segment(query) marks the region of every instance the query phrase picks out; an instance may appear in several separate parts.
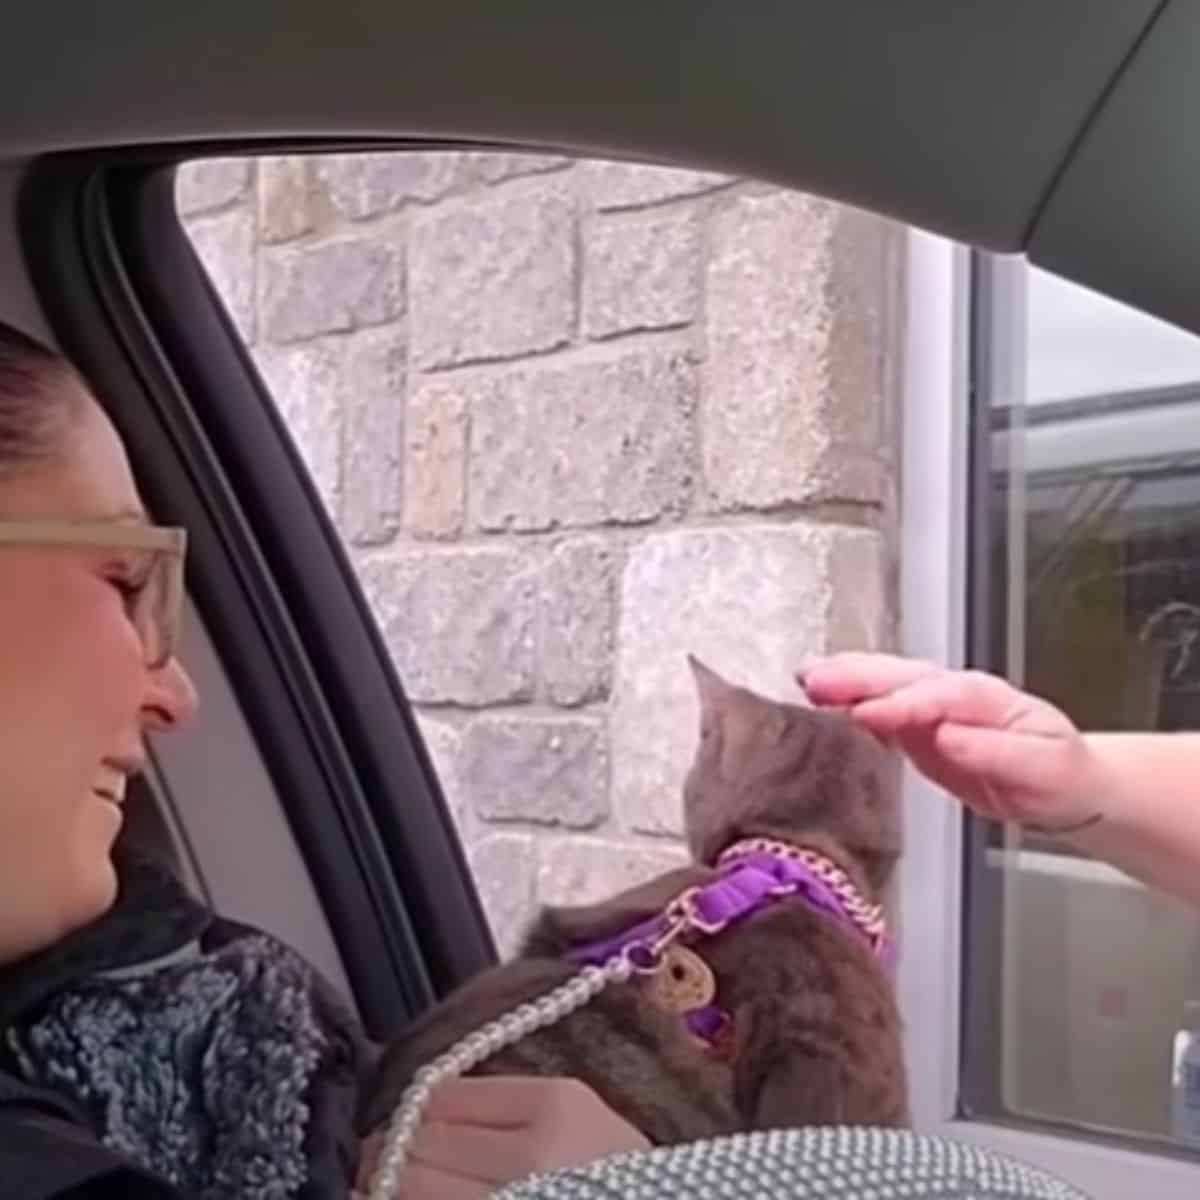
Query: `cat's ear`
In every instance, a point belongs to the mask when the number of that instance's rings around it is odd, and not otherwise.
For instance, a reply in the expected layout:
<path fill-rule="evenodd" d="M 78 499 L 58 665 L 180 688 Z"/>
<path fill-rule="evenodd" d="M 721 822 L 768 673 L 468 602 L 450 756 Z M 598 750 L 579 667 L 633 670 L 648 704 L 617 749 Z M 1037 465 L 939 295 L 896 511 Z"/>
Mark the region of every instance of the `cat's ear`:
<path fill-rule="evenodd" d="M 727 710 L 730 702 L 739 689 L 699 660 L 696 656 L 688 654 L 688 663 L 692 673 L 700 706 L 700 727 L 702 732 L 719 724 L 723 713 Z"/>

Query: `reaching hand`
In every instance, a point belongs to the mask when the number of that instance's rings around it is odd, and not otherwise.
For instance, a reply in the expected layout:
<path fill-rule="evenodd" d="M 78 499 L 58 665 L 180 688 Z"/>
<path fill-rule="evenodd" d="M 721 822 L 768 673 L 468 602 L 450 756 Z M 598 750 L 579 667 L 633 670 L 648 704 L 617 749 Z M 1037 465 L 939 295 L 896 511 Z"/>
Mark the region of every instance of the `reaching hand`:
<path fill-rule="evenodd" d="M 1001 678 L 981 672 L 951 670 L 926 662 L 877 653 L 844 653 L 810 663 L 798 677 L 814 705 L 845 708 L 856 722 L 885 740 L 897 744 L 921 772 L 985 817 L 1064 831 L 1087 824 L 1096 817 L 1096 800 L 1091 793 L 1092 767 L 1088 744 L 1067 716 L 1052 705 L 1015 688 Z"/>

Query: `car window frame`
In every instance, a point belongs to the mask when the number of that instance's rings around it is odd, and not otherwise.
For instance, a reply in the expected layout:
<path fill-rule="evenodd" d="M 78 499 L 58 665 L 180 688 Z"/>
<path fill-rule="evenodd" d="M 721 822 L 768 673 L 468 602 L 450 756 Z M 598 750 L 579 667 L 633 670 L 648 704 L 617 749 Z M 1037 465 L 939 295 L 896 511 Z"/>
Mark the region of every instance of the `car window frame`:
<path fill-rule="evenodd" d="M 158 518 L 187 526 L 190 535 L 189 594 L 232 682 L 326 914 L 368 1033 L 382 1038 L 495 958 L 494 945 L 429 754 L 348 558 L 269 394 L 191 245 L 175 206 L 175 173 L 180 162 L 208 153 L 205 147 L 51 156 L 32 165 L 21 188 L 17 218 L 30 278 L 54 334 L 96 387 L 125 439 L 148 501 Z M 220 153 L 275 153 L 282 147 L 222 145 Z"/>

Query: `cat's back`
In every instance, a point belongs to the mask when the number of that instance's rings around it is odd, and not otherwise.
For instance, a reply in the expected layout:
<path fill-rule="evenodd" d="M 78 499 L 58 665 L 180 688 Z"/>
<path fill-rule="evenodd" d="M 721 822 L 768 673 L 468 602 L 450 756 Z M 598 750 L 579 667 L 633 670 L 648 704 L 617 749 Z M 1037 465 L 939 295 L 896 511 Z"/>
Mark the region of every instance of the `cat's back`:
<path fill-rule="evenodd" d="M 729 1010 L 736 1053 L 734 1094 L 747 1122 L 754 1125 L 753 1100 L 767 1074 L 786 1070 L 788 1056 L 798 1056 L 804 1064 L 798 1073 L 815 1074 L 814 1064 L 820 1063 L 830 1094 L 816 1099 L 817 1109 L 804 1109 L 804 1089 L 795 1085 L 791 1093 L 799 1098 L 789 1124 L 825 1123 L 831 1119 L 873 1124 L 906 1124 L 907 1097 L 901 1023 L 889 970 L 862 935 L 836 919 L 794 900 L 784 901 L 712 941 L 706 957 L 718 980 L 718 993 Z"/>
<path fill-rule="evenodd" d="M 734 1004 L 761 1000 L 785 1005 L 789 1011 L 818 1018 L 825 1015 L 836 998 L 836 1017 L 854 1016 L 861 1009 L 894 1011 L 893 987 L 887 968 L 863 936 L 835 918 L 812 909 L 798 900 L 785 900 L 712 940 L 703 954 L 717 975 L 721 992 Z"/>

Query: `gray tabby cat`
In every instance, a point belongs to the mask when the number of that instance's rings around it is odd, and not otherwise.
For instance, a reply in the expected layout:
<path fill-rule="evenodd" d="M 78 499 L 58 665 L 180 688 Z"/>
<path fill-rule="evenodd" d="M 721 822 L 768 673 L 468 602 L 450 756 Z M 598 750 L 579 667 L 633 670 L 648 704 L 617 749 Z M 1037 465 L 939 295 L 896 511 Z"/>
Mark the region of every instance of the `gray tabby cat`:
<path fill-rule="evenodd" d="M 695 862 L 595 905 L 543 910 L 517 959 L 485 972 L 448 997 L 387 1049 L 364 1096 L 359 1125 L 364 1134 L 385 1123 L 415 1071 L 487 1021 L 563 983 L 586 961 L 598 961 L 622 947 L 644 966 L 660 968 L 613 987 L 556 1026 L 539 1031 L 485 1063 L 476 1073 L 572 1076 L 582 1081 L 655 1144 L 670 1144 L 745 1130 L 838 1123 L 898 1126 L 908 1122 L 900 1026 L 888 970 L 877 904 L 900 851 L 892 759 L 874 739 L 839 714 L 769 700 L 729 683 L 690 658 L 700 700 L 700 742 L 684 788 L 686 835 Z M 672 924 L 661 914 L 697 914 L 697 908 L 671 903 L 691 887 L 707 928 L 729 919 L 720 933 L 687 926 L 665 948 L 648 945 Z M 764 870 L 784 883 L 764 887 Z"/>

